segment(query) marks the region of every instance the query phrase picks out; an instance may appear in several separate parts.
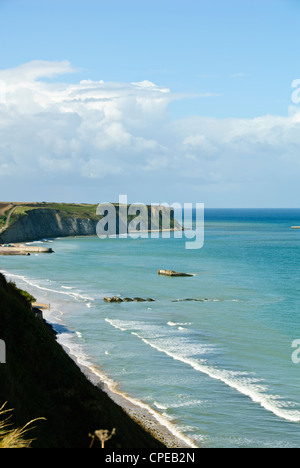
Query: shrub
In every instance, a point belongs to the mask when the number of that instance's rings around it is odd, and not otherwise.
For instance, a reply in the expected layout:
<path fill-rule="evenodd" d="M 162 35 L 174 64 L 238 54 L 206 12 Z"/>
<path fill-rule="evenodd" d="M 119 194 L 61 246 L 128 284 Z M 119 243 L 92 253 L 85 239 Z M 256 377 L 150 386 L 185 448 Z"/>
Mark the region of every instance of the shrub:
<path fill-rule="evenodd" d="M 16 291 L 24 298 L 27 303 L 32 303 L 36 302 L 36 298 L 30 294 L 26 291 L 22 290 L 23 289 L 18 288 L 14 282 L 9 282 L 10 287 L 14 289 Z"/>

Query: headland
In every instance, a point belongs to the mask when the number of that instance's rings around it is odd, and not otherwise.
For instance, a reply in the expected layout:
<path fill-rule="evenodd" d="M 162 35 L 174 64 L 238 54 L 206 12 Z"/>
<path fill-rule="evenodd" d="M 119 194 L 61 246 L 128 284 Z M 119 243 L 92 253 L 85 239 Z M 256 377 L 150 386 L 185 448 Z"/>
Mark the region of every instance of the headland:
<path fill-rule="evenodd" d="M 100 212 L 105 213 L 106 208 L 109 208 L 108 204 L 97 205 L 93 204 L 40 203 L 0 202 L 0 245 L 9 244 L 17 244 L 60 237 L 89 236 L 96 236 L 98 223 L 105 217 Z M 145 231 L 165 231 L 164 225 L 161 218 L 169 220 L 170 231 L 182 231 L 183 229 L 174 217 L 174 210 L 168 207 L 147 205 L 143 213 L 139 215 L 139 220 L 141 232 Z M 129 213 L 129 205 L 124 207 L 118 204 L 110 204 L 116 208 L 116 220 L 114 232 L 107 231 L 107 235 L 114 234 L 123 234 L 127 233 L 131 222 L 136 219 L 136 215 Z M 98 210 L 100 205 L 103 210 Z"/>

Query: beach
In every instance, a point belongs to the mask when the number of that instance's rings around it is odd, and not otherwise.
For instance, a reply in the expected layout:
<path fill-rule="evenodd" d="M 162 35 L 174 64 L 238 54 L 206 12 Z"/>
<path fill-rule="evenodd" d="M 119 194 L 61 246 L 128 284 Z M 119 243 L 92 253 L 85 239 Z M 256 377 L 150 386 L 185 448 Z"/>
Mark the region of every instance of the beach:
<path fill-rule="evenodd" d="M 182 448 L 186 449 L 191 448 L 199 448 L 192 440 L 180 433 L 174 425 L 168 421 L 158 412 L 154 410 L 148 405 L 132 397 L 121 392 L 117 383 L 114 382 L 105 375 L 103 373 L 100 368 L 82 363 L 79 357 L 72 353 L 72 348 L 66 345 L 68 341 L 60 340 L 60 336 L 55 332 L 55 324 L 51 323 L 51 304 L 45 304 L 41 302 L 32 303 L 32 307 L 40 311 L 40 313 L 46 324 L 52 329 L 53 333 L 57 335 L 57 339 L 62 347 L 78 366 L 83 374 L 96 386 L 106 393 L 109 397 L 129 415 L 131 419 L 140 425 L 156 439 L 163 443 L 166 447 L 171 449 Z M 49 321 L 45 319 L 44 314 L 48 314 Z"/>
<path fill-rule="evenodd" d="M 147 405 L 129 396 L 122 394 L 122 392 L 118 391 L 116 383 L 114 384 L 101 373 L 100 369 L 94 368 L 90 368 L 79 363 L 79 362 L 75 357 L 70 354 L 87 378 L 95 385 L 107 393 L 110 398 L 117 404 L 136 422 L 154 437 L 161 442 L 168 448 L 186 448 L 199 448 L 193 442 L 178 431 L 174 425 L 163 419 L 162 416 Z M 68 348 L 64 348 L 68 353 Z"/>

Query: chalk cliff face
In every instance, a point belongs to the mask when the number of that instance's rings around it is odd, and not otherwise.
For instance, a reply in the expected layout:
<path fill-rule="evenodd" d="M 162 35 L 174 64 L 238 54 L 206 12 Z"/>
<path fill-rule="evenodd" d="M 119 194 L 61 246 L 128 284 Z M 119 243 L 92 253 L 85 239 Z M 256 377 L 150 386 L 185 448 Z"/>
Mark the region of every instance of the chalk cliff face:
<path fill-rule="evenodd" d="M 97 235 L 97 226 L 100 220 L 100 216 L 96 219 L 87 217 L 67 216 L 54 209 L 48 209 L 38 208 L 29 211 L 19 218 L 5 230 L 0 235 L 0 244 L 28 242 L 48 238 L 79 236 L 93 236 Z M 151 215 L 154 222 L 150 223 L 150 219 L 146 219 L 144 224 L 149 226 L 149 229 L 159 229 L 160 224 L 159 217 L 159 207 L 151 207 Z M 117 233 L 122 233 L 126 232 L 126 223 L 121 219 L 117 221 Z M 181 230 L 180 225 L 173 219 L 171 226 L 178 230 Z M 153 214 L 153 209 L 158 212 Z M 164 208 L 163 212 L 168 209 Z"/>
<path fill-rule="evenodd" d="M 36 209 L 30 211 L 25 215 L 21 217 L 0 235 L 0 243 L 12 243 L 25 242 L 49 238 L 73 236 L 77 236 L 96 235 L 96 230 L 97 220 L 83 218 L 63 217 L 57 210 L 43 209 Z"/>

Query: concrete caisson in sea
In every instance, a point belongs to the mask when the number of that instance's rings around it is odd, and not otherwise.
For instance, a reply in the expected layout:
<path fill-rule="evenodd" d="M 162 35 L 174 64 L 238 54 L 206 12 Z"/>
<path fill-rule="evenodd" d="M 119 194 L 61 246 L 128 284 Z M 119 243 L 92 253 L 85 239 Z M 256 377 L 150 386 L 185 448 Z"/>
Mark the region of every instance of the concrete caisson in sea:
<path fill-rule="evenodd" d="M 108 303 L 112 303 L 131 302 L 153 302 L 156 300 L 152 298 L 143 299 L 145 298 L 136 297 L 134 298 L 124 297 L 123 299 L 119 297 L 115 296 L 111 297 L 104 297 L 103 300 Z"/>
<path fill-rule="evenodd" d="M 159 275 L 174 277 L 188 277 L 195 276 L 192 274 L 185 273 L 179 272 L 178 272 L 171 270 L 167 270 L 162 269 L 158 270 L 158 272 Z"/>
<path fill-rule="evenodd" d="M 112 297 L 104 297 L 104 301 L 110 303 L 119 303 L 123 302 L 123 299 L 119 298 L 121 297 L 114 296 Z"/>

